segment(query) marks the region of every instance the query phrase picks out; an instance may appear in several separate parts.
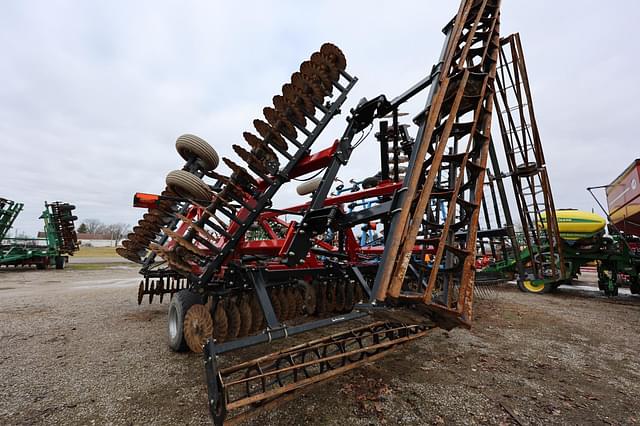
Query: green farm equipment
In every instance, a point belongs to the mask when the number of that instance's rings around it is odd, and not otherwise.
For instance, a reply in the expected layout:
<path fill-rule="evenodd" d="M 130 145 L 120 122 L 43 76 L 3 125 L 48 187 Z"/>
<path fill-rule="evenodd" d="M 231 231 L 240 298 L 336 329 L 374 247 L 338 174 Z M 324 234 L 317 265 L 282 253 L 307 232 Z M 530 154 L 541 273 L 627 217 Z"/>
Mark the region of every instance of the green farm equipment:
<path fill-rule="evenodd" d="M 632 237 L 627 237 L 611 227 L 609 235 L 605 234 L 604 229 L 598 232 L 580 239 L 575 239 L 573 234 L 566 234 L 560 231 L 560 243 L 563 254 L 565 274 L 558 277 L 551 274 L 551 259 L 548 259 L 548 245 L 544 241 L 539 245 L 534 246 L 532 251 L 525 247 L 519 251 L 519 263 L 513 251 L 502 260 L 488 266 L 482 270 L 482 274 L 496 274 L 506 276 L 517 276 L 519 264 L 524 270 L 524 278 L 518 280 L 518 287 L 524 291 L 536 293 L 546 293 L 554 290 L 562 284 L 570 284 L 571 280 L 577 277 L 580 272 L 580 268 L 587 265 L 595 264 L 597 268 L 599 289 L 607 296 L 616 296 L 620 285 L 624 282 L 628 284 L 632 294 L 640 294 L 640 252 L 637 241 Z M 540 258 L 544 258 L 542 276 L 533 276 L 529 271 L 531 267 Z M 519 246 L 524 247 L 523 237 L 520 233 L 517 239 Z M 555 256 L 555 268 L 560 269 L 559 259 Z"/>
<path fill-rule="evenodd" d="M 65 263 L 69 261 L 67 257 L 79 249 L 74 223 L 78 218 L 71 213 L 76 207 L 66 203 L 57 202 L 49 203 L 45 202 L 45 208 L 40 218 L 44 220 L 44 230 L 45 238 L 11 238 L 7 236 L 16 218 L 22 209 L 23 204 L 0 198 L 0 266 L 30 266 L 34 265 L 39 269 L 45 269 L 52 265 L 57 269 L 63 269 Z"/>

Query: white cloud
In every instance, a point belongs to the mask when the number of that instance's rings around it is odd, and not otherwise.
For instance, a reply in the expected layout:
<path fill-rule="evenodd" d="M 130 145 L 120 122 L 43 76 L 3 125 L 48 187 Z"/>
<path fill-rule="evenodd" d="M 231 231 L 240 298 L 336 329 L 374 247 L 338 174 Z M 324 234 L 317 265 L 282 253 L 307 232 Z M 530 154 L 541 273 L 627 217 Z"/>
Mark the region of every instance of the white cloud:
<path fill-rule="evenodd" d="M 230 145 L 237 142 L 300 63 L 326 40 L 338 44 L 347 55 L 349 72 L 361 78 L 346 108 L 315 146 L 322 149 L 341 133 L 347 110 L 363 96 L 372 97 L 384 93 L 393 98 L 425 75 L 436 59 L 443 41 L 440 30 L 456 11 L 458 2 L 215 2 L 140 2 L 20 1 L 0 4 L 0 36 L 4 55 L 0 67 L 0 195 L 27 204 L 16 226 L 33 234 L 42 226 L 37 218 L 44 200 L 64 200 L 74 203 L 81 218 L 95 217 L 107 222 L 135 222 L 141 214 L 130 206 L 133 192 L 161 190 L 166 173 L 182 165 L 172 146 L 176 136 L 189 131 L 203 136 L 223 154 L 232 156 Z M 583 187 L 610 182 L 639 152 L 631 130 L 640 110 L 634 72 L 639 68 L 634 39 L 630 35 L 639 14 L 636 1 L 620 1 L 614 6 L 601 2 L 562 3 L 549 1 L 503 3 L 502 32 L 521 31 L 557 205 L 588 209 L 594 205 Z M 359 148 L 343 177 L 362 177 L 376 171 L 369 154 L 378 149 L 372 139 Z M 412 116 L 422 107 L 423 97 L 404 108 Z"/>

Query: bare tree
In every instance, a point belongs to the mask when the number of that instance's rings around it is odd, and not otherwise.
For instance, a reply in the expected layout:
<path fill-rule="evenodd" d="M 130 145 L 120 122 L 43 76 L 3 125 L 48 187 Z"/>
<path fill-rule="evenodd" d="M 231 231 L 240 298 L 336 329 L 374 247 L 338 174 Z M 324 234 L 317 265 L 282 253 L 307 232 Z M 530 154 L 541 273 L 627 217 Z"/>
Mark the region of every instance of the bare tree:
<path fill-rule="evenodd" d="M 104 231 L 105 226 L 100 220 L 96 219 L 86 219 L 83 223 L 86 227 L 86 232 L 91 234 L 95 234 L 101 232 L 99 231 Z"/>
<path fill-rule="evenodd" d="M 123 239 L 130 231 L 131 228 L 130 225 L 123 223 L 116 223 L 105 226 L 105 233 L 109 234 L 113 240 L 115 240 L 116 245 L 118 245 L 119 241 Z"/>

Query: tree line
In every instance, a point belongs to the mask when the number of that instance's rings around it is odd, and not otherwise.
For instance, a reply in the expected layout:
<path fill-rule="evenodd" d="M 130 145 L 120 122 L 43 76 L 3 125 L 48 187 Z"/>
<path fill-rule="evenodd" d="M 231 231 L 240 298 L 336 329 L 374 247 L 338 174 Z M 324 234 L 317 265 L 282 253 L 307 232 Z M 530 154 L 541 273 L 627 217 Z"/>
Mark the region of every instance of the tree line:
<path fill-rule="evenodd" d="M 109 235 L 117 243 L 125 237 L 131 230 L 131 226 L 127 224 L 123 223 L 106 224 L 97 219 L 87 219 L 82 221 L 77 229 L 77 233 L 101 234 Z"/>

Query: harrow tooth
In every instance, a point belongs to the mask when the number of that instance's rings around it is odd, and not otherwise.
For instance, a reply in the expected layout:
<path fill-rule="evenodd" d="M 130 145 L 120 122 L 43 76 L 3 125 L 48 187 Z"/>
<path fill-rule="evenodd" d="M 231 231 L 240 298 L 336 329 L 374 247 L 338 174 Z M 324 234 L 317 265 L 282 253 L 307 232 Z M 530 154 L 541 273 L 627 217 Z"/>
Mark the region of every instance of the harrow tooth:
<path fill-rule="evenodd" d="M 123 240 L 122 242 L 122 246 L 127 250 L 136 253 L 138 253 L 145 250 L 148 243 L 144 245 L 136 241 L 127 240 Z"/>
<path fill-rule="evenodd" d="M 294 126 L 287 117 L 275 109 L 271 107 L 264 107 L 263 110 L 263 114 L 267 120 L 268 123 L 277 131 L 287 138 L 291 140 L 296 140 L 297 136 L 297 132 Z"/>
<path fill-rule="evenodd" d="M 252 316 L 251 323 L 251 328 L 250 333 L 256 332 L 262 329 L 264 324 L 264 315 L 257 297 L 254 293 L 250 300 L 250 307 Z"/>
<path fill-rule="evenodd" d="M 257 158 L 263 158 L 262 162 L 270 174 L 274 175 L 278 172 L 280 165 L 278 157 L 272 149 L 263 141 L 256 136 L 248 132 L 244 132 L 243 135 L 245 139 L 252 149 L 251 151 Z"/>
<path fill-rule="evenodd" d="M 159 303 L 162 304 L 163 302 L 164 295 L 166 291 L 165 290 L 165 284 L 163 279 L 161 278 L 160 278 L 159 282 L 159 286 L 155 289 L 158 291 L 159 291 Z"/>
<path fill-rule="evenodd" d="M 340 77 L 340 69 L 336 65 L 329 57 L 325 55 L 320 52 L 316 52 L 311 55 L 311 62 L 329 76 L 329 77 L 332 82 L 337 82 Z"/>
<path fill-rule="evenodd" d="M 139 286 L 138 290 L 137 299 L 138 305 L 141 305 L 145 292 L 144 284 L 144 280 L 141 280 Z"/>
<path fill-rule="evenodd" d="M 345 285 L 344 280 L 340 280 L 336 285 L 335 290 L 335 312 L 342 312 L 345 310 L 345 306 L 346 302 L 345 301 L 346 297 L 345 290 Z"/>
<path fill-rule="evenodd" d="M 316 288 L 309 283 L 305 281 L 304 294 L 304 311 L 309 315 L 313 315 L 316 311 L 316 305 L 317 295 Z"/>
<path fill-rule="evenodd" d="M 321 46 L 320 52 L 327 57 L 330 61 L 334 63 L 337 68 L 341 71 L 344 71 L 346 68 L 347 62 L 346 64 L 346 59 L 342 51 L 336 46 L 330 43 L 326 43 Z"/>
<path fill-rule="evenodd" d="M 289 98 L 293 95 L 303 100 L 306 111 L 310 112 L 313 111 L 315 115 L 315 106 L 322 106 L 326 93 L 324 88 L 321 83 L 314 78 L 300 72 L 292 73 L 291 79 L 293 88 L 293 91 L 284 85 L 282 89 L 285 98 Z M 308 110 L 309 104 L 314 105 L 314 108 L 310 111 Z"/>
<path fill-rule="evenodd" d="M 230 179 L 240 186 L 241 188 L 245 189 L 247 193 L 252 193 L 254 189 L 258 187 L 258 182 L 242 167 L 238 165 L 228 158 L 224 157 L 223 160 L 225 163 L 233 172 Z"/>
<path fill-rule="evenodd" d="M 310 85 L 306 81 L 300 73 L 294 73 L 292 76 L 292 83 L 283 85 L 282 90 L 283 96 L 287 102 L 296 106 L 310 118 L 315 117 L 315 113 L 316 105 L 322 105 L 323 99 L 320 95 L 319 99 Z"/>
<path fill-rule="evenodd" d="M 336 309 L 336 286 L 335 282 L 332 281 L 327 284 L 326 291 L 326 311 L 329 312 L 334 312 Z"/>
<path fill-rule="evenodd" d="M 245 150 L 241 147 L 235 144 L 231 146 L 236 153 L 236 154 L 248 164 L 249 168 L 265 180 L 269 179 L 268 176 L 270 172 L 260 160 L 253 154 Z"/>
<path fill-rule="evenodd" d="M 152 304 L 153 299 L 155 292 L 155 283 L 151 281 L 148 296 L 149 304 Z"/>
<path fill-rule="evenodd" d="M 209 254 L 207 252 L 199 248 L 192 243 L 176 232 L 167 227 L 163 227 L 162 230 L 165 234 L 171 238 L 174 242 L 190 252 L 201 257 L 205 257 Z"/>
<path fill-rule="evenodd" d="M 184 318 L 184 327 L 183 325 L 184 338 L 190 350 L 195 353 L 202 353 L 204 345 L 208 339 L 213 336 L 213 320 L 209 311 L 205 305 L 201 304 L 194 304 L 188 309 Z"/>
<path fill-rule="evenodd" d="M 301 64 L 300 71 L 303 76 L 309 81 L 311 81 L 321 87 L 324 94 L 324 96 L 331 96 L 333 88 L 331 78 L 327 73 L 323 72 L 321 68 L 317 66 L 311 61 L 306 61 Z"/>
<path fill-rule="evenodd" d="M 327 283 L 321 282 L 316 285 L 316 314 L 321 315 L 325 314 L 327 311 Z"/>
<path fill-rule="evenodd" d="M 269 293 L 270 293 L 270 298 L 275 315 L 278 320 L 281 320 L 282 314 L 282 308 L 279 297 L 279 289 L 277 288 L 272 288 Z"/>
<path fill-rule="evenodd" d="M 227 339 L 230 340 L 237 338 L 239 334 L 241 326 L 241 316 L 237 306 L 235 302 L 231 298 L 227 298 L 225 302 L 225 310 L 227 317 L 228 324 L 227 335 Z"/>
<path fill-rule="evenodd" d="M 248 295 L 244 295 L 239 298 L 238 310 L 240 314 L 240 329 L 238 334 L 238 338 L 247 336 L 250 332 L 252 328 L 252 315 L 250 303 L 248 301 Z"/>
<path fill-rule="evenodd" d="M 255 119 L 253 122 L 255 128 L 263 139 L 267 143 L 271 144 L 279 150 L 287 152 L 288 146 L 281 134 L 267 123 L 259 119 Z"/>
<path fill-rule="evenodd" d="M 293 124 L 302 129 L 306 128 L 306 120 L 304 112 L 296 105 L 289 102 L 281 95 L 277 95 L 273 97 L 273 102 L 275 109 L 290 120 Z"/>

